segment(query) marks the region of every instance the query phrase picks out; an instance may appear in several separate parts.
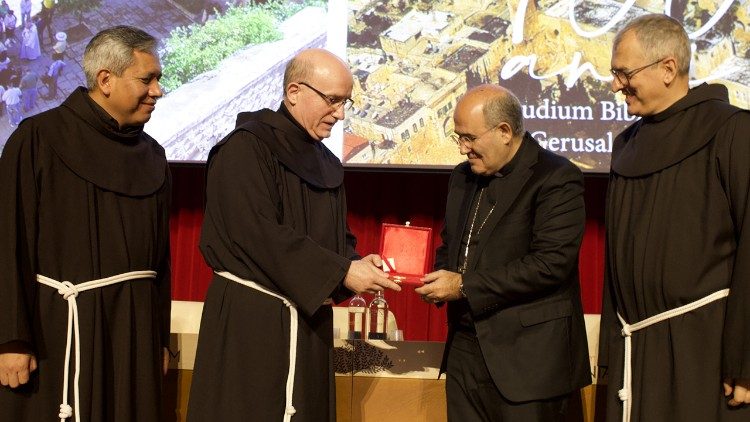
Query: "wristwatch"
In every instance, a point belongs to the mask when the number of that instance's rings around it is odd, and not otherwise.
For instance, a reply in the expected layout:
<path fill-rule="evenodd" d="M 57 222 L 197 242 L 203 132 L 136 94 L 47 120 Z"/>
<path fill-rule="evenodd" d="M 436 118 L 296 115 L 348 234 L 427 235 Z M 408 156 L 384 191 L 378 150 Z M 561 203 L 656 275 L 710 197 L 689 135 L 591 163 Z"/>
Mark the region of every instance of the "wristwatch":
<path fill-rule="evenodd" d="M 462 298 L 466 298 L 467 296 L 464 289 L 464 285 L 462 281 L 459 285 L 459 291 Z"/>

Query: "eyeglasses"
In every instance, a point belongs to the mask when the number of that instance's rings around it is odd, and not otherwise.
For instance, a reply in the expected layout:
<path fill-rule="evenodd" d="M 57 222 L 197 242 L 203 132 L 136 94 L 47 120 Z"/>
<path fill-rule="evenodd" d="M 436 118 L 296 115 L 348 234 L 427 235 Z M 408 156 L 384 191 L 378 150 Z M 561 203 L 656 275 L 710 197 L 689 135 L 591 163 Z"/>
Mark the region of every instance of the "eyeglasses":
<path fill-rule="evenodd" d="M 629 71 L 625 71 L 620 69 L 611 68 L 610 71 L 620 84 L 627 87 L 630 83 L 631 78 L 639 72 L 649 67 L 662 62 L 666 58 L 662 58 L 654 62 L 638 68 Z"/>
<path fill-rule="evenodd" d="M 493 130 L 497 128 L 497 126 L 494 126 L 489 129 L 481 134 L 482 135 L 477 136 L 462 134 L 453 133 L 450 137 L 453 142 L 459 146 L 463 144 L 470 146 L 475 142 Z"/>
<path fill-rule="evenodd" d="M 346 111 L 352 106 L 353 100 L 350 98 L 336 98 L 325 94 L 312 86 L 305 82 L 301 81 L 297 84 L 303 85 L 311 89 L 323 99 L 333 111 L 343 106 Z"/>

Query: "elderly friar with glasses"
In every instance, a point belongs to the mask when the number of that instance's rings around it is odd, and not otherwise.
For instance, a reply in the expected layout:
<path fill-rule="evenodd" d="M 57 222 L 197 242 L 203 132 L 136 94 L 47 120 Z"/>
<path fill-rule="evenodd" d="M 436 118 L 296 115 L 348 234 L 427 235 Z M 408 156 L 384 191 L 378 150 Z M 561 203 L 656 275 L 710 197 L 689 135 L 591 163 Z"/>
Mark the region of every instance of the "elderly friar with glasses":
<path fill-rule="evenodd" d="M 265 110 L 239 114 L 237 128 L 211 150 L 208 162 L 206 206 L 200 249 L 215 275 L 207 294 L 201 325 L 188 416 L 188 421 L 328 421 L 336 418 L 332 360 L 333 328 L 331 302 L 340 302 L 352 294 L 401 288 L 382 272 L 380 258 L 374 254 L 360 259 L 354 249 L 356 240 L 348 229 L 342 163 L 320 141 L 330 136 L 333 126 L 344 118 L 354 84 L 348 64 L 324 49 L 303 50 L 288 63 L 284 75 L 284 100 L 277 111 Z"/>
<path fill-rule="evenodd" d="M 606 270 L 599 357 L 600 373 L 608 376 L 607 421 L 750 421 L 750 241 L 750 112 L 730 105 L 725 86 L 703 84 L 691 89 L 689 83 L 691 48 L 687 32 L 677 20 L 665 15 L 649 14 L 627 23 L 615 36 L 611 60 L 612 92 L 622 92 L 630 114 L 641 117 L 614 140 L 606 210 Z"/>

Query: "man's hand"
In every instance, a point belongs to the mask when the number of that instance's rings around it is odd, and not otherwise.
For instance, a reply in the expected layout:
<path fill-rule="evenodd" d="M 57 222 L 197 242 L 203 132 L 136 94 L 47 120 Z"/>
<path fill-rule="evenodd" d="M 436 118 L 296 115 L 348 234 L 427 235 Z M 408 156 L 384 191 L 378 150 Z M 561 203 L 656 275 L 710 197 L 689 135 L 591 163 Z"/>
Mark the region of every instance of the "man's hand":
<path fill-rule="evenodd" d="M 750 404 L 750 379 L 732 379 L 726 378 L 723 383 L 725 396 L 732 396 L 727 403 L 731 406 L 739 406 L 745 404 Z"/>
<path fill-rule="evenodd" d="M 425 275 L 421 280 L 425 285 L 415 289 L 416 293 L 420 294 L 425 302 L 442 302 L 456 300 L 461 298 L 460 286 L 462 282 L 462 274 L 444 270 L 439 270 Z"/>
<path fill-rule="evenodd" d="M 37 369 L 37 362 L 35 356 L 29 352 L 24 343 L 14 341 L 0 345 L 0 384 L 3 386 L 8 386 L 12 388 L 16 388 L 20 385 L 25 384 L 29 381 L 30 374 Z"/>
<path fill-rule="evenodd" d="M 374 294 L 387 288 L 397 291 L 402 290 L 399 285 L 388 278 L 386 273 L 379 268 L 382 264 L 381 258 L 377 255 L 371 254 L 360 260 L 356 260 L 352 262 L 344 280 L 344 286 L 357 294 L 366 293 Z"/>

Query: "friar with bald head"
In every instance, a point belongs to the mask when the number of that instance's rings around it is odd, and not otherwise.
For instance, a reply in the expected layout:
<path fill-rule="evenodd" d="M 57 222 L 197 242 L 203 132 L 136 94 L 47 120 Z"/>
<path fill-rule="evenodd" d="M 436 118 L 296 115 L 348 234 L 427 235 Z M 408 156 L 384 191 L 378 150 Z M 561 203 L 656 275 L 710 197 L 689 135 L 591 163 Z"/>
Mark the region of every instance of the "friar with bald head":
<path fill-rule="evenodd" d="M 382 272 L 380 259 L 374 254 L 361 259 L 355 251 L 356 240 L 347 227 L 342 164 L 320 141 L 330 136 L 333 126 L 344 118 L 354 82 L 347 63 L 325 50 L 312 49 L 301 52 L 286 65 L 283 101 L 277 111 L 265 110 L 238 114 L 237 127 L 209 152 L 206 207 L 200 249 L 207 263 L 215 272 L 204 306 L 188 413 L 189 421 L 335 421 L 335 397 L 332 361 L 332 301 L 340 302 L 354 293 L 401 289 Z"/>
<path fill-rule="evenodd" d="M 436 252 L 435 271 L 423 277 L 424 285 L 416 290 L 427 303 L 448 303 L 449 330 L 441 371 L 447 372 L 448 421 L 564 421 L 568 395 L 591 382 L 586 338 L 579 290 L 578 255 L 585 224 L 582 174 L 569 160 L 542 149 L 524 128 L 520 102 L 510 91 L 496 85 L 482 85 L 471 90 L 459 100 L 454 114 L 455 132 L 453 139 L 468 160 L 456 166 L 451 175 L 441 245 Z"/>

